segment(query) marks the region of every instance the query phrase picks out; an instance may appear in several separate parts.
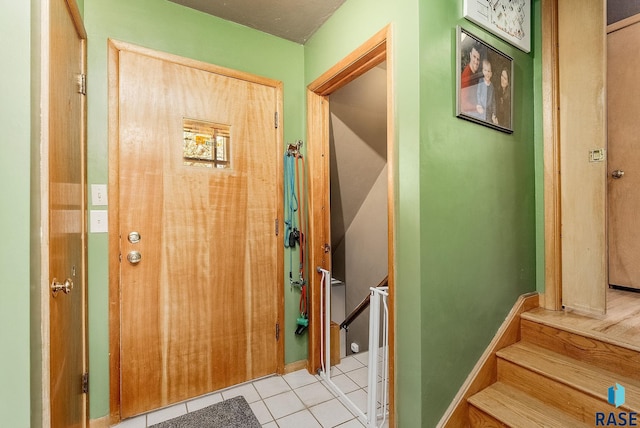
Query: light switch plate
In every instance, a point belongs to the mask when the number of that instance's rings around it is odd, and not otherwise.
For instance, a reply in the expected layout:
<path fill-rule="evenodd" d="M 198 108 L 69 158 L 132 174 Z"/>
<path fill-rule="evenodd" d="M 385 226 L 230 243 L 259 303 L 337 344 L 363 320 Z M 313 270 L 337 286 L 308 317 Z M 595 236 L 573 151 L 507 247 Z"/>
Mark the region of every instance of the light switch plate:
<path fill-rule="evenodd" d="M 108 210 L 90 210 L 90 233 L 108 233 Z"/>
<path fill-rule="evenodd" d="M 97 206 L 104 206 L 108 205 L 107 192 L 107 184 L 91 184 L 92 205 Z"/>

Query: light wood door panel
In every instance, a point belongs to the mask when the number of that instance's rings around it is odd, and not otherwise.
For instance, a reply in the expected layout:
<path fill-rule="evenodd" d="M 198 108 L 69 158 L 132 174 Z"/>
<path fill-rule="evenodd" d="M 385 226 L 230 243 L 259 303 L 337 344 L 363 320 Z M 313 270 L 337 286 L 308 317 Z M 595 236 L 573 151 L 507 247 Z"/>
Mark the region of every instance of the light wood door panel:
<path fill-rule="evenodd" d="M 48 175 L 49 215 L 48 233 L 49 251 L 49 285 L 54 281 L 62 284 L 68 279 L 74 284 L 70 292 L 49 293 L 50 377 L 50 421 L 52 427 L 85 427 L 87 420 L 86 396 L 83 392 L 81 378 L 86 369 L 85 338 L 85 212 L 85 155 L 84 144 L 85 102 L 78 86 L 79 78 L 84 72 L 84 31 L 77 19 L 77 6 L 64 0 L 51 0 L 49 4 L 50 21 L 49 113 Z"/>
<path fill-rule="evenodd" d="M 279 366 L 278 342 L 275 334 L 281 302 L 279 267 L 280 240 L 276 235 L 275 225 L 280 205 L 280 155 L 274 118 L 278 105 L 279 89 L 132 52 L 121 51 L 119 57 L 119 214 L 121 255 L 121 416 L 127 417 L 275 372 Z M 186 165 L 183 156 L 183 122 L 185 118 L 230 125 L 230 168 L 223 169 Z M 138 265 L 129 264 L 126 254 L 138 250 L 143 257 Z M 127 237 L 134 230 L 142 236 L 139 243 L 130 243 Z"/>
<path fill-rule="evenodd" d="M 594 314 L 603 314 L 606 309 L 606 284 L 607 278 L 606 243 L 606 161 L 590 162 L 590 150 L 606 148 L 606 66 L 605 7 L 604 2 L 585 2 L 578 0 L 563 0 L 558 2 L 558 30 L 560 107 L 559 124 L 561 145 L 560 154 L 561 183 L 562 285 L 562 304 L 566 307 Z M 575 22 L 580 22 L 580 30 L 576 31 Z"/>
<path fill-rule="evenodd" d="M 609 233 L 608 238 L 609 260 L 609 284 L 640 289 L 640 126 L 637 121 L 640 111 L 640 94 L 638 87 L 637 71 L 640 67 L 640 21 L 608 34 L 608 171 Z M 620 179 L 613 178 L 612 173 L 616 170 L 624 170 L 624 174 Z"/>

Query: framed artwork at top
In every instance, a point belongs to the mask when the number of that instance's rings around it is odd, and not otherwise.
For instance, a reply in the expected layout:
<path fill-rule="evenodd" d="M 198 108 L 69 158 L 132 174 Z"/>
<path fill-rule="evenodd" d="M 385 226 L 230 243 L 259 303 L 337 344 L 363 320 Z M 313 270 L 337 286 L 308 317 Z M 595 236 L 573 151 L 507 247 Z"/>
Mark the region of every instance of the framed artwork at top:
<path fill-rule="evenodd" d="M 531 0 L 463 0 L 463 13 L 465 18 L 473 22 L 527 53 L 531 51 Z"/>

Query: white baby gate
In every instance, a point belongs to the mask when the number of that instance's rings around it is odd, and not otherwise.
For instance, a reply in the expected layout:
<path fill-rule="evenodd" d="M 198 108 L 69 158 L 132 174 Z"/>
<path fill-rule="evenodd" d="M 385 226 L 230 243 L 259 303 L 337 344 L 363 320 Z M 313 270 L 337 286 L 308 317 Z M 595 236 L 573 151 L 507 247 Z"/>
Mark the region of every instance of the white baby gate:
<path fill-rule="evenodd" d="M 324 292 L 324 297 L 321 301 L 320 308 L 321 320 L 321 368 L 318 374 L 338 396 L 342 402 L 350 408 L 367 427 L 372 428 L 382 427 L 385 423 L 388 415 L 388 390 L 389 386 L 388 377 L 389 373 L 388 364 L 389 351 L 388 344 L 388 287 L 371 287 L 370 305 L 368 367 L 367 407 L 366 412 L 361 409 L 348 397 L 339 388 L 331 379 L 330 337 L 331 291 L 331 275 L 329 271 L 318 267 L 318 272 L 322 273 L 321 288 Z M 378 389 L 381 385 L 380 396 L 380 406 L 378 410 Z M 378 383 L 378 376 L 381 376 L 381 384 Z M 382 343 L 380 343 L 380 334 L 382 330 Z M 380 364 L 378 358 L 382 354 L 382 360 Z M 378 373 L 381 366 L 382 374 Z"/>

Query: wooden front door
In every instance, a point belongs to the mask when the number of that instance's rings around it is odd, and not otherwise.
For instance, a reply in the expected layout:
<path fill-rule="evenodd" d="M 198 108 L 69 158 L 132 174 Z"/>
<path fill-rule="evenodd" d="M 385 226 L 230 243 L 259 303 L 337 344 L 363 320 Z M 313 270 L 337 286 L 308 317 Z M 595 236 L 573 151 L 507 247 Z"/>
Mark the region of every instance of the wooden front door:
<path fill-rule="evenodd" d="M 50 406 L 51 428 L 86 427 L 87 417 L 87 394 L 83 392 L 82 377 L 86 370 L 85 310 L 86 306 L 85 287 L 85 242 L 86 234 L 85 217 L 86 209 L 85 140 L 84 136 L 85 102 L 80 83 L 84 73 L 85 41 L 84 31 L 75 2 L 68 2 L 64 0 L 51 0 L 49 4 L 50 9 L 48 54 L 49 58 L 48 153 L 49 284 L 52 288 L 49 293 L 50 375 Z"/>
<path fill-rule="evenodd" d="M 282 241 L 277 234 L 282 208 L 280 131 L 276 119 L 280 101 L 280 83 L 224 69 L 130 46 L 117 54 L 118 142 L 109 149 L 117 151 L 117 177 L 112 176 L 111 186 L 117 186 L 119 267 L 121 417 L 128 417 L 278 371 L 282 364 L 282 340 L 278 338 L 282 315 Z"/>
<path fill-rule="evenodd" d="M 638 117 L 640 110 L 640 98 L 638 94 L 638 82 L 636 70 L 640 67 L 640 21 L 608 34 L 608 191 L 609 210 L 608 215 L 609 284 L 640 289 L 640 193 L 640 128 Z"/>

